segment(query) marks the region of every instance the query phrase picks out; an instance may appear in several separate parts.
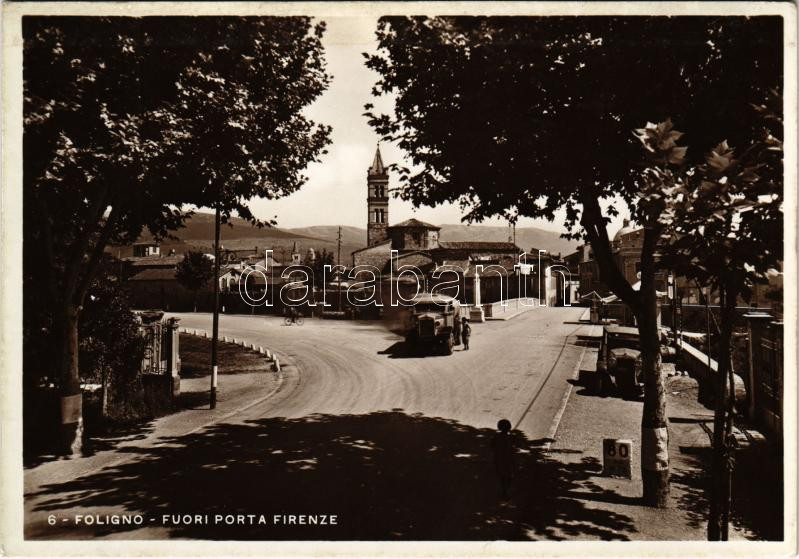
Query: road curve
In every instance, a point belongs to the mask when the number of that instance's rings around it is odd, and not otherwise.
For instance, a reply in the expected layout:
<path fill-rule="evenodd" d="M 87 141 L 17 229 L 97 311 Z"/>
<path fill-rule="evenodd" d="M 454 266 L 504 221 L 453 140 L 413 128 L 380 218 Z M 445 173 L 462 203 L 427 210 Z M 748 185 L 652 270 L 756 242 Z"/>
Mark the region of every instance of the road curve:
<path fill-rule="evenodd" d="M 473 324 L 473 335 L 469 352 L 457 347 L 452 356 L 409 354 L 400 336 L 390 331 L 380 322 L 323 320 L 310 318 L 301 326 L 287 326 L 276 316 L 224 315 L 220 316 L 220 334 L 271 348 L 280 356 L 282 362 L 296 365 L 288 372 L 284 389 L 267 401 L 246 411 L 248 417 L 279 417 L 296 418 L 316 414 L 363 414 L 378 411 L 397 410 L 453 420 L 479 428 L 495 426 L 498 419 L 506 418 L 530 437 L 539 438 L 546 435 L 582 351 L 571 343 L 581 308 L 535 308 L 509 320 Z M 185 328 L 211 330 L 211 317 L 207 314 L 175 314 Z M 219 382 L 220 391 L 224 391 L 224 375 Z"/>

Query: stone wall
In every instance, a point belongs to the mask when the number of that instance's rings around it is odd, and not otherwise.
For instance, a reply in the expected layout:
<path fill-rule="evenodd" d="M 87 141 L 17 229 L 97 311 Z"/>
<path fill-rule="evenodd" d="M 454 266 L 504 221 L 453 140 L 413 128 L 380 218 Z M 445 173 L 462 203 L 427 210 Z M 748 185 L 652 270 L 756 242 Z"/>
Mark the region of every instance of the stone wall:
<path fill-rule="evenodd" d="M 707 407 L 712 408 L 715 396 L 715 381 L 718 370 L 718 364 L 716 360 L 710 358 L 704 353 L 683 340 L 678 342 L 680 349 L 680 357 L 679 366 L 698 382 L 699 388 L 699 401 Z M 734 373 L 735 395 L 736 401 L 742 410 L 746 397 L 746 389 L 743 379 L 738 375 Z"/>

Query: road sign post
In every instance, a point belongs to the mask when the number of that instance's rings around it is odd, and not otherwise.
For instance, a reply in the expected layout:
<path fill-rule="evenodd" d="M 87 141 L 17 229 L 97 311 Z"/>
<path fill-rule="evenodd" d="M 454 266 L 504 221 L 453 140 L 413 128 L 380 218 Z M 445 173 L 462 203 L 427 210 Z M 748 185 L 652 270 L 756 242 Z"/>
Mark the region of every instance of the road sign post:
<path fill-rule="evenodd" d="M 603 475 L 613 477 L 619 477 L 631 479 L 631 462 L 632 440 L 608 439 L 603 439 Z"/>

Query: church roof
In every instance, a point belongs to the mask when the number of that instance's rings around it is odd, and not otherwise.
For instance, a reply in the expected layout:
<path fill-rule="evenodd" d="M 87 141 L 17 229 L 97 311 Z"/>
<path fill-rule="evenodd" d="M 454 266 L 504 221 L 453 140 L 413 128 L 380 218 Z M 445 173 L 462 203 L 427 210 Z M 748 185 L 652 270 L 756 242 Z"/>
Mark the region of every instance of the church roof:
<path fill-rule="evenodd" d="M 368 175 L 385 175 L 386 173 L 385 166 L 382 160 L 381 153 L 378 145 L 372 164 L 368 170 Z"/>
<path fill-rule="evenodd" d="M 440 230 L 441 228 L 435 225 L 412 218 L 399 223 L 389 227 L 392 229 L 397 228 L 422 228 L 436 230 Z"/>
<path fill-rule="evenodd" d="M 478 241 L 442 241 L 439 246 L 443 249 L 457 250 L 464 251 L 472 251 L 476 252 L 485 251 L 516 252 L 522 251 L 512 242 Z"/>

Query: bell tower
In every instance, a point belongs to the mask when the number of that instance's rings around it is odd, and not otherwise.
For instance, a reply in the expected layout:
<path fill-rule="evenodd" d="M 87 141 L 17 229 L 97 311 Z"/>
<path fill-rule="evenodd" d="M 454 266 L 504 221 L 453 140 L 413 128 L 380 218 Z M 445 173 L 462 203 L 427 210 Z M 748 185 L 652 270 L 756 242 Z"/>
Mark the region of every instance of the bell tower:
<path fill-rule="evenodd" d="M 367 230 L 367 245 L 371 246 L 387 239 L 388 216 L 388 173 L 383 163 L 378 144 L 372 165 L 367 170 L 368 195 L 367 200 L 368 211 Z"/>

